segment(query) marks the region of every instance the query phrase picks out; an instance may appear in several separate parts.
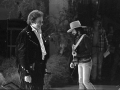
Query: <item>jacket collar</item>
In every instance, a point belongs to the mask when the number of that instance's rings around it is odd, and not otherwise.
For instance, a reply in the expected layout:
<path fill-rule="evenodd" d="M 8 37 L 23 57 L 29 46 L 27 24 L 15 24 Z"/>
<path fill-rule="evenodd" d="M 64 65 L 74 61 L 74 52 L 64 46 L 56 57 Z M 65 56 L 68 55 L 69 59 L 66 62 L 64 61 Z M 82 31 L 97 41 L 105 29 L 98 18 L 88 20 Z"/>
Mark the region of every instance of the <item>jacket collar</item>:
<path fill-rule="evenodd" d="M 26 30 L 29 40 L 31 41 L 37 45 L 39 45 L 39 42 L 37 37 L 33 31 L 32 30 L 31 26 L 29 24 L 27 27 L 27 32 Z"/>
<path fill-rule="evenodd" d="M 35 27 L 33 23 L 32 25 L 30 25 L 32 29 L 32 31 L 34 31 L 38 32 L 38 31 Z M 39 30 L 40 33 L 43 33 L 41 32 L 43 31 Z"/>

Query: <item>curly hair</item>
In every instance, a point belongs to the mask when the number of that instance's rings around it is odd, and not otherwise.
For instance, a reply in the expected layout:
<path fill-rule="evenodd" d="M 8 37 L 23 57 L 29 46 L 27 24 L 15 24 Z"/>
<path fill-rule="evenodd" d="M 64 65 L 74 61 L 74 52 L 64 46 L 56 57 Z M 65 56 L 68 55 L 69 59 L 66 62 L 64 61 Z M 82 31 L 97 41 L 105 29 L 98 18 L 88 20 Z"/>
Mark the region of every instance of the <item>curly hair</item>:
<path fill-rule="evenodd" d="M 27 24 L 29 24 L 30 26 L 30 24 L 35 22 L 35 20 L 39 17 L 43 17 L 44 14 L 42 14 L 44 13 L 38 10 L 34 10 L 30 12 L 27 18 Z"/>

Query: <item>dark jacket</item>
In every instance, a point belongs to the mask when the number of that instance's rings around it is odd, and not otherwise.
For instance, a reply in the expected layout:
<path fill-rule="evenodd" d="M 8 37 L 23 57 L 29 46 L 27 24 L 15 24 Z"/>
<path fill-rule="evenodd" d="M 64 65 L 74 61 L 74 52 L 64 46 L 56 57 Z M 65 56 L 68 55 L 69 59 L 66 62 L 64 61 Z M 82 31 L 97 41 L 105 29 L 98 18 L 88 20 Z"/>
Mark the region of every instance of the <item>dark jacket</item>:
<path fill-rule="evenodd" d="M 42 58 L 42 54 L 40 45 L 38 39 L 35 34 L 32 30 L 32 28 L 28 25 L 27 27 L 20 32 L 17 38 L 16 43 L 16 52 L 17 64 L 20 68 L 23 67 L 25 72 L 23 73 L 26 75 L 30 75 L 32 77 L 32 81 L 33 83 L 35 82 L 40 83 L 38 82 L 43 80 L 39 79 L 44 77 L 45 67 L 46 62 L 49 56 L 49 45 L 48 40 L 47 42 L 43 36 L 44 45 L 47 53 L 46 57 L 45 55 L 45 59 L 43 62 Z"/>
<path fill-rule="evenodd" d="M 77 57 L 80 62 L 85 62 L 83 61 L 87 62 L 85 61 L 90 58 L 91 56 L 92 45 L 91 40 L 87 35 L 85 35 L 80 43 L 76 49 L 77 55 Z M 80 35 L 79 39 L 81 37 Z M 88 61 L 89 61 L 90 60 L 88 60 Z"/>

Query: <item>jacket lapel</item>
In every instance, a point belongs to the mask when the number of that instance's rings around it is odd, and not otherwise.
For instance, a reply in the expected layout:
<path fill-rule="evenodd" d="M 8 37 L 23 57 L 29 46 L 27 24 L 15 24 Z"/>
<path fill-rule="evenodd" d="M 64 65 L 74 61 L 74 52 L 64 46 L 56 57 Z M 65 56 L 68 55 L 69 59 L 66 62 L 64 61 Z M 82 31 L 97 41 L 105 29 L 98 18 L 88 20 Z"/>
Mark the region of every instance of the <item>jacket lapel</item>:
<path fill-rule="evenodd" d="M 35 44 L 38 45 L 40 45 L 37 37 L 34 32 L 33 32 L 31 27 L 29 25 L 28 27 L 27 34 L 30 41 Z"/>
<path fill-rule="evenodd" d="M 40 44 L 38 39 L 34 32 L 33 32 L 31 27 L 30 26 L 26 27 L 29 28 L 27 30 L 27 34 L 29 38 L 29 42 L 30 41 L 34 44 L 40 47 Z M 43 43 L 46 49 L 46 41 L 44 37 L 44 35 L 43 37 L 42 35 Z"/>

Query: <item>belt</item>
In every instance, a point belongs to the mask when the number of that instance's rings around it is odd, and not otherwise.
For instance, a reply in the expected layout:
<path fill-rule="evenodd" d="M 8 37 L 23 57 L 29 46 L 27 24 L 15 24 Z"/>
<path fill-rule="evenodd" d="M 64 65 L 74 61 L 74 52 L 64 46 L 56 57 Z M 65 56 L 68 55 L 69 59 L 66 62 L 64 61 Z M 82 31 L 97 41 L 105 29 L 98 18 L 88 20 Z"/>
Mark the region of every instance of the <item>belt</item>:
<path fill-rule="evenodd" d="M 84 63 L 89 62 L 92 60 L 91 57 L 87 59 L 84 59 L 86 58 L 80 59 L 80 62 Z"/>

